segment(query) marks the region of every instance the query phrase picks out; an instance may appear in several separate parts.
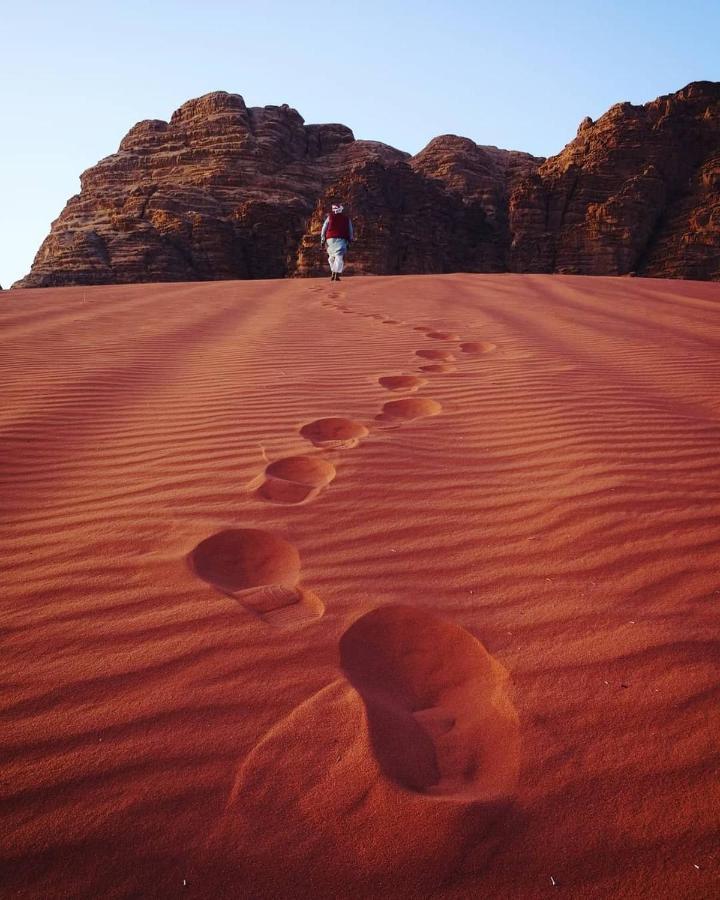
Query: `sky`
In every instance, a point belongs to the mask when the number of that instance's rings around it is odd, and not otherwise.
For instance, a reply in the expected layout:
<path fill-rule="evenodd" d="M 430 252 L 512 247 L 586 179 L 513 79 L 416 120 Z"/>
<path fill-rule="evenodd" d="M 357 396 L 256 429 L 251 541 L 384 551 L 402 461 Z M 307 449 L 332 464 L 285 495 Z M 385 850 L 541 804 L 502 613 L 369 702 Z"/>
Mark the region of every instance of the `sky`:
<path fill-rule="evenodd" d="M 218 89 L 241 94 L 250 106 L 289 103 L 310 123 L 339 122 L 352 128 L 357 138 L 379 140 L 415 154 L 437 134 L 455 133 L 483 143 L 547 156 L 561 151 L 586 115 L 596 118 L 618 101 L 643 103 L 697 80 L 720 80 L 720 0 L 607 0 L 539 3 L 535 0 L 411 0 L 361 0 L 355 3 L 222 0 L 105 0 L 27 0 L 3 5 L 0 62 L 0 285 L 6 287 L 29 271 L 35 253 L 68 199 L 79 190 L 79 173 L 115 151 L 124 135 L 139 119 L 168 119 L 184 101 Z"/>

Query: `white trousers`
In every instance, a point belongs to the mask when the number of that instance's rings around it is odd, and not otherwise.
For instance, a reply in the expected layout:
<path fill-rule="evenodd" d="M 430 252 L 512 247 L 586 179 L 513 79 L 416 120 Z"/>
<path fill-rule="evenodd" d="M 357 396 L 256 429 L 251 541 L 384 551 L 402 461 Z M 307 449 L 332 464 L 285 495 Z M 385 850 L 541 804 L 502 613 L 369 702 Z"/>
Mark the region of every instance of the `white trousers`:
<path fill-rule="evenodd" d="M 347 250 L 347 241 L 343 238 L 328 238 L 326 242 L 328 256 L 331 272 L 339 274 L 343 272 L 345 254 Z"/>

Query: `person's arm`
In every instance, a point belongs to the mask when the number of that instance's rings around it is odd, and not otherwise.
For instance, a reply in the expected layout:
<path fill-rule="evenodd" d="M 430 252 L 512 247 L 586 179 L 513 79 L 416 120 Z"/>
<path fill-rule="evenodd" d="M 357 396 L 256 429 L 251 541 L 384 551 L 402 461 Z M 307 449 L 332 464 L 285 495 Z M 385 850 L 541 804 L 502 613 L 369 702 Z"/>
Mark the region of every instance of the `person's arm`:
<path fill-rule="evenodd" d="M 328 227 L 329 221 L 329 215 L 325 220 L 322 227 L 321 234 L 321 244 L 325 243 L 326 237 L 326 232 Z"/>
<path fill-rule="evenodd" d="M 354 232 L 352 222 L 349 218 L 348 220 L 348 226 L 349 240 L 351 243 L 354 239 Z"/>

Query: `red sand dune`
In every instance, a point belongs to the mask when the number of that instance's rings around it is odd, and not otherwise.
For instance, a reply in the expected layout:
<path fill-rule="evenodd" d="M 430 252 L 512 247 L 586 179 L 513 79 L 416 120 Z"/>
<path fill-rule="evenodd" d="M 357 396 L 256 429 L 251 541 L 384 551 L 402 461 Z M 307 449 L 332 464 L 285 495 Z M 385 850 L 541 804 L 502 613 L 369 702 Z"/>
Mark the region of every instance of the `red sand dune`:
<path fill-rule="evenodd" d="M 717 840 L 720 552 L 720 285 L 581 277 L 452 275 L 448 276 L 150 285 L 10 291 L 0 304 L 0 467 L 2 518 L 2 895 L 10 897 L 467 897 L 708 898 L 720 894 Z"/>

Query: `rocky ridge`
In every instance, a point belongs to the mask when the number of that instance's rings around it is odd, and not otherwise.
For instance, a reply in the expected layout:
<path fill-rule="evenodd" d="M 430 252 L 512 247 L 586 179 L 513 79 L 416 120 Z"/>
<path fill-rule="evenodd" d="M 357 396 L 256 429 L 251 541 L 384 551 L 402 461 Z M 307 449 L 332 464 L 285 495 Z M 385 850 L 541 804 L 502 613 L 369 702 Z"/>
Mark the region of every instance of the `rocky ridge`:
<path fill-rule="evenodd" d="M 328 203 L 339 197 L 347 204 L 357 230 L 350 271 L 372 274 L 400 274 L 463 271 L 558 272 L 619 275 L 633 272 L 657 276 L 720 279 L 720 83 L 700 82 L 644 105 L 618 104 L 595 122 L 585 118 L 574 140 L 557 155 L 545 161 L 525 153 L 478 145 L 454 134 L 435 138 L 415 157 L 378 142 L 356 140 L 348 127 L 339 124 L 307 125 L 297 111 L 287 106 L 247 107 L 241 95 L 218 92 L 184 103 L 168 121 L 145 120 L 131 128 L 117 151 L 81 175 L 81 192 L 69 200 L 38 252 L 29 275 L 14 286 L 32 286 L 277 277 L 320 274 L 327 267 L 317 239 Z"/>
<path fill-rule="evenodd" d="M 594 123 L 589 117 L 581 123 L 576 137 L 561 153 L 547 160 L 512 192 L 509 203 L 511 244 L 507 265 L 511 271 L 622 275 L 632 272 L 654 276 L 720 279 L 720 83 L 698 82 L 643 106 L 618 103 Z"/>

